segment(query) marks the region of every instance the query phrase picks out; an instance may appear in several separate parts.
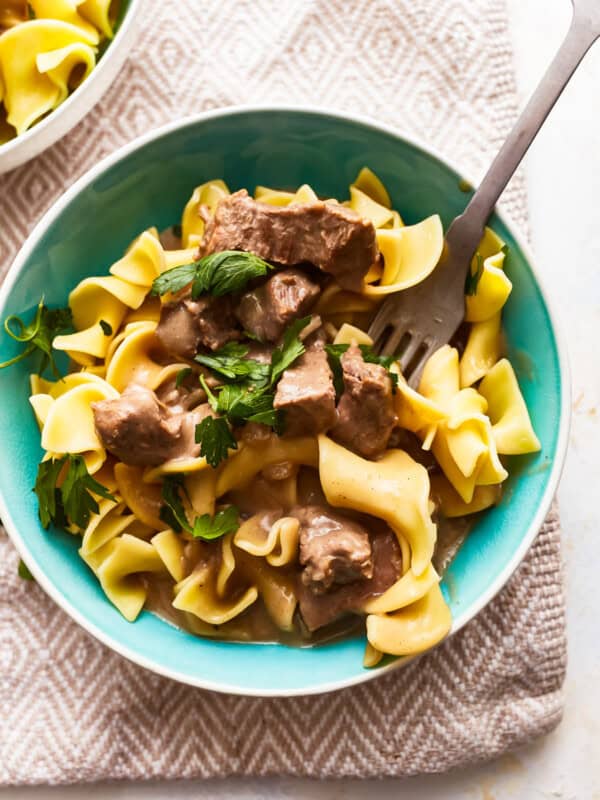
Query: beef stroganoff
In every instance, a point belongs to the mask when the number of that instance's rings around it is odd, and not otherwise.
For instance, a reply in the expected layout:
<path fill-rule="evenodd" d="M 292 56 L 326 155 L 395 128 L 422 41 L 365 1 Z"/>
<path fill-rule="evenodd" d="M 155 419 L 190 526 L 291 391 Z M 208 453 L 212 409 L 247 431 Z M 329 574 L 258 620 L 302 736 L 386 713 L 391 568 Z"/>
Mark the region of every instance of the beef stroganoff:
<path fill-rule="evenodd" d="M 440 587 L 438 530 L 465 530 L 470 517 L 498 503 L 507 474 L 507 456 L 540 450 L 513 368 L 502 352 L 501 313 L 512 286 L 503 269 L 507 248 L 488 228 L 474 258 L 466 285 L 466 319 L 455 341 L 439 349 L 427 362 L 417 391 L 408 386 L 394 358 L 377 356 L 366 331 L 383 297 L 426 279 L 443 255 L 443 232 L 439 216 L 406 227 L 379 179 L 365 167 L 351 186 L 349 200 L 321 199 L 306 185 L 293 192 L 257 187 L 253 198 L 243 189 L 232 194 L 221 179 L 197 187 L 177 225 L 160 235 L 154 228 L 143 232 L 104 276 L 86 278 L 70 293 L 68 309 L 48 310 L 42 302 L 29 326 L 13 316 L 5 329 L 26 346 L 18 360 L 40 351 L 43 363 L 31 379 L 31 399 L 45 452 L 35 486 L 44 528 L 53 523 L 81 538 L 80 554 L 118 610 L 132 622 L 144 607 L 199 635 L 240 640 L 309 644 L 349 633 L 366 632 L 365 666 L 375 666 L 383 654 L 412 655 L 437 644 L 451 628 L 451 616 Z M 61 378 L 53 356 L 66 352 L 72 368 Z M 41 375 L 44 367 L 53 369 L 53 380 Z"/>

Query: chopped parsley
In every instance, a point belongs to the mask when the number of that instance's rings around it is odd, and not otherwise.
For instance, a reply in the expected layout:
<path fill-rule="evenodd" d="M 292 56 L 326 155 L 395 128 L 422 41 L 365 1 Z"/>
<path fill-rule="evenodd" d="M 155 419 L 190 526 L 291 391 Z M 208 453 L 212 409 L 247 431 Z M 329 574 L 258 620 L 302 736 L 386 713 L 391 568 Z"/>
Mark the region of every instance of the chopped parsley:
<path fill-rule="evenodd" d="M 305 352 L 305 347 L 299 336 L 300 332 L 312 321 L 310 316 L 295 321 L 285 331 L 282 345 L 274 350 L 271 357 L 270 385 L 273 386 L 280 378 L 284 370 L 288 368 L 293 362 Z"/>
<path fill-rule="evenodd" d="M 42 298 L 39 303 L 33 320 L 27 326 L 19 316 L 11 315 L 4 321 L 4 329 L 11 338 L 20 343 L 26 345 L 20 354 L 0 364 L 0 369 L 15 364 L 34 354 L 38 354 L 40 358 L 37 370 L 40 375 L 49 366 L 56 379 L 62 377 L 56 365 L 52 349 L 52 340 L 59 334 L 72 330 L 72 315 L 69 308 L 49 309 L 45 306 Z"/>
<path fill-rule="evenodd" d="M 184 367 L 177 372 L 176 377 L 175 384 L 176 388 L 180 388 L 185 380 L 192 374 L 192 369 L 189 367 Z"/>
<path fill-rule="evenodd" d="M 195 439 L 196 443 L 200 443 L 200 455 L 206 458 L 207 463 L 215 469 L 221 461 L 227 458 L 229 449 L 237 449 L 237 442 L 232 433 L 226 418 L 222 417 L 215 418 L 211 416 L 207 416 L 195 427 Z"/>
<path fill-rule="evenodd" d="M 230 342 L 218 350 L 208 354 L 199 354 L 194 357 L 196 361 L 212 370 L 221 378 L 227 381 L 236 382 L 247 379 L 258 383 L 266 379 L 269 373 L 269 365 L 247 358 L 249 350 L 248 346 L 235 342 Z"/>
<path fill-rule="evenodd" d="M 210 541 L 221 537 L 229 533 L 237 531 L 239 527 L 239 511 L 236 506 L 231 505 L 224 509 L 218 512 L 212 517 L 208 514 L 204 514 L 195 519 L 193 528 L 191 532 L 194 537 Z"/>
<path fill-rule="evenodd" d="M 33 581 L 35 580 L 32 574 L 27 566 L 24 561 L 20 559 L 18 564 L 18 568 L 17 570 L 19 577 L 25 580 Z"/>
<path fill-rule="evenodd" d="M 191 295 L 194 300 L 204 293 L 219 296 L 241 291 L 250 280 L 264 276 L 274 267 L 256 255 L 242 251 L 229 250 L 207 255 L 190 264 L 178 266 L 165 271 L 152 282 L 151 295 L 161 295 L 178 292 L 191 283 Z"/>
<path fill-rule="evenodd" d="M 182 475 L 177 474 L 175 475 L 168 475 L 164 478 L 161 492 L 163 503 L 161 507 L 159 516 L 167 525 L 175 531 L 179 532 L 183 529 L 190 530 L 188 519 L 181 499 L 180 490 L 185 493 L 185 489 Z"/>
<path fill-rule="evenodd" d="M 115 500 L 112 494 L 89 474 L 83 456 L 67 454 L 57 459 L 50 459 L 39 464 L 34 490 L 38 499 L 40 520 L 45 530 L 52 522 L 61 527 L 66 527 L 71 523 L 82 529 L 87 525 L 91 513 L 98 513 L 99 507 L 94 494 L 106 499 Z"/>
<path fill-rule="evenodd" d="M 477 251 L 474 256 L 475 264 L 475 271 L 473 271 L 473 265 L 470 266 L 465 281 L 465 294 L 469 296 L 475 295 L 480 280 L 483 273 L 484 261 L 479 251 Z"/>
<path fill-rule="evenodd" d="M 162 495 L 163 503 L 160 514 L 162 520 L 178 533 L 184 530 L 195 538 L 207 540 L 214 540 L 236 530 L 239 526 L 238 520 L 239 512 L 237 508 L 232 505 L 218 512 L 212 517 L 208 514 L 204 514 L 194 519 L 194 523 L 190 524 L 186 514 L 180 492 L 185 491 L 182 475 L 170 475 L 165 477 L 162 489 Z"/>
<path fill-rule="evenodd" d="M 105 336 L 112 336 L 113 332 L 112 326 L 106 321 L 102 318 L 99 322 L 101 328 Z"/>

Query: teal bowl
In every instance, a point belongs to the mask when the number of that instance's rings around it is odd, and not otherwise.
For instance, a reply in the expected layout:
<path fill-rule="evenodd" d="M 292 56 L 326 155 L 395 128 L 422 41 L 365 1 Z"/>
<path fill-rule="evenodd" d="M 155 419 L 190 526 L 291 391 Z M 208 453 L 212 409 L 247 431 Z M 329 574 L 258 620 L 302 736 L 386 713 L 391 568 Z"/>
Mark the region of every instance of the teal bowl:
<path fill-rule="evenodd" d="M 178 122 L 140 138 L 98 164 L 72 186 L 43 217 L 16 258 L 0 294 L 0 318 L 14 313 L 30 318 L 42 292 L 49 306 L 65 306 L 70 288 L 87 275 L 104 274 L 138 233 L 153 224 L 161 229 L 178 221 L 183 207 L 196 184 L 222 176 L 231 188 L 265 185 L 292 188 L 308 181 L 321 196 L 344 196 L 353 177 L 367 164 L 381 177 L 408 224 L 438 211 L 446 225 L 467 203 L 462 174 L 429 149 L 384 126 L 350 116 L 305 109 L 277 107 L 221 110 Z M 95 578 L 77 554 L 75 538 L 57 530 L 44 531 L 39 524 L 33 486 L 41 451 L 38 431 L 28 400 L 28 367 L 22 363 L 0 373 L 0 513 L 10 536 L 41 587 L 76 621 L 98 639 L 136 663 L 181 682 L 233 694 L 288 695 L 324 692 L 367 680 L 407 662 L 390 658 L 379 668 L 367 670 L 362 667 L 364 640 L 354 638 L 310 648 L 292 648 L 275 644 L 237 644 L 202 639 L 172 627 L 145 610 L 133 625 L 125 621 L 104 595 Z M 446 573 L 442 586 L 453 615 L 453 633 L 480 611 L 504 585 L 525 554 L 542 523 L 556 489 L 565 454 L 570 412 L 569 376 L 565 353 L 551 309 L 526 247 L 504 215 L 497 212 L 490 224 L 509 245 L 507 270 L 515 286 L 503 316 L 509 351 L 542 446 L 541 453 L 512 459 L 507 490 L 500 505 L 483 514 Z M 0 362 L 18 353 L 11 339 L 1 336 Z"/>

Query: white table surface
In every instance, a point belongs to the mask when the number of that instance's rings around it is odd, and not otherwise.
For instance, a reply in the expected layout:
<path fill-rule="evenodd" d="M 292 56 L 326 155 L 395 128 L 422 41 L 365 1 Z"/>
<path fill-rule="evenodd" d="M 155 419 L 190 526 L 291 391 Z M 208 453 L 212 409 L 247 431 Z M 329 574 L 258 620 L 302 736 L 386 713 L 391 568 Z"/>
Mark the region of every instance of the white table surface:
<path fill-rule="evenodd" d="M 377 796 L 378 800 L 413 798 L 439 800 L 600 800 L 600 641 L 598 577 L 600 539 L 596 528 L 600 471 L 600 89 L 600 42 L 583 64 L 534 145 L 526 161 L 534 248 L 547 285 L 562 307 L 562 318 L 570 349 L 575 406 L 568 459 L 559 494 L 563 521 L 569 632 L 569 665 L 566 689 L 566 708 L 563 722 L 552 735 L 494 763 L 445 775 L 405 780 L 318 782 L 308 780 L 248 779 L 178 783 L 97 785 L 52 789 L 44 787 L 0 790 L 0 800 L 92 800 L 103 797 L 159 800 L 191 798 L 257 800 L 267 797 L 324 800 Z M 509 0 L 520 97 L 526 97 L 555 51 L 568 24 L 569 0 Z"/>

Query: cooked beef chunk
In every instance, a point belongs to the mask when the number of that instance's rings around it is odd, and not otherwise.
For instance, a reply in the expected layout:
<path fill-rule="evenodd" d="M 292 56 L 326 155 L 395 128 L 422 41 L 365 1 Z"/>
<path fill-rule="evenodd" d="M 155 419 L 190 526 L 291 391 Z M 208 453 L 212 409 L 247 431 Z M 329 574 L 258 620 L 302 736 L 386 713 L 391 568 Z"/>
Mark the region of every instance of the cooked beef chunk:
<path fill-rule="evenodd" d="M 231 298 L 227 296 L 221 297 L 203 297 L 193 300 L 189 296 L 172 303 L 163 305 L 156 335 L 164 349 L 175 356 L 190 359 L 194 357 L 201 347 L 211 350 L 217 350 L 228 342 L 241 338 L 241 334 L 236 323 L 233 313 Z"/>
<path fill-rule="evenodd" d="M 361 579 L 372 577 L 373 569 L 371 546 L 368 532 L 363 526 L 351 519 L 326 508 L 318 506 L 305 506 L 292 509 L 290 515 L 296 517 L 301 522 L 300 535 L 300 562 L 304 568 L 301 574 L 302 582 L 314 592 L 320 594 L 330 589 L 332 585 L 348 584 Z"/>
<path fill-rule="evenodd" d="M 262 341 L 277 342 L 281 337 L 286 327 L 294 320 L 305 315 L 312 305 L 319 293 L 319 286 L 308 278 L 304 272 L 293 268 L 277 272 L 261 286 L 242 295 L 235 313 L 244 328 Z"/>
<path fill-rule="evenodd" d="M 385 368 L 377 364 L 365 362 L 358 347 L 352 346 L 340 357 L 343 371 L 344 391 L 337 407 L 337 421 L 331 432 L 332 438 L 366 458 L 373 458 L 385 450 L 396 420 L 393 404 L 391 380 Z"/>
<path fill-rule="evenodd" d="M 400 550 L 395 536 L 386 526 L 379 530 L 375 530 L 371 535 L 372 561 L 372 578 L 364 578 L 349 584 L 337 586 L 333 585 L 327 592 L 317 594 L 301 580 L 298 580 L 297 589 L 300 613 L 305 624 L 309 631 L 314 631 L 333 622 L 340 617 L 350 612 L 360 613 L 366 601 L 370 598 L 382 594 L 401 576 L 401 559 Z M 376 522 L 373 527 L 379 527 Z"/>
<path fill-rule="evenodd" d="M 140 466 L 156 466 L 172 458 L 199 455 L 200 446 L 195 443 L 195 427 L 208 415 L 214 415 L 208 403 L 201 404 L 191 412 L 184 413 L 170 409 L 159 400 L 154 392 L 143 386 L 131 384 L 119 398 L 97 402 L 92 405 L 97 432 L 105 448 L 125 464 Z"/>
<path fill-rule="evenodd" d="M 332 376 L 325 351 L 321 343 L 317 342 L 304 353 L 293 366 L 285 370 L 277 386 L 273 408 L 285 411 L 284 425 L 286 434 L 291 436 L 314 435 L 327 430 L 335 421 L 335 393 Z"/>
<path fill-rule="evenodd" d="M 182 415 L 172 415 L 168 408 L 158 400 L 155 393 L 145 387 L 137 385 L 130 385 L 119 398 L 97 402 L 92 405 L 96 428 L 102 442 L 106 449 L 126 464 L 142 466 L 152 466 L 160 464 L 172 457 L 179 447 L 182 435 Z"/>
<path fill-rule="evenodd" d="M 351 290 L 358 290 L 366 273 L 377 258 L 375 230 L 372 223 L 344 206 L 319 201 L 285 207 L 276 207 L 253 200 L 244 189 L 220 201 L 212 218 L 207 224 L 201 248 L 203 254 L 233 249 L 251 252 L 265 259 L 286 266 L 309 263 L 334 276 L 340 285 Z"/>

